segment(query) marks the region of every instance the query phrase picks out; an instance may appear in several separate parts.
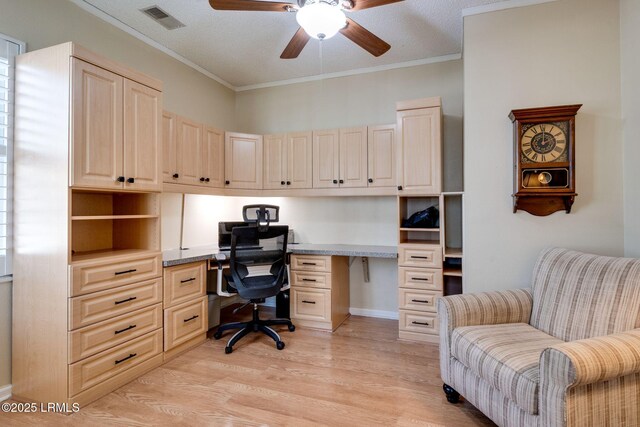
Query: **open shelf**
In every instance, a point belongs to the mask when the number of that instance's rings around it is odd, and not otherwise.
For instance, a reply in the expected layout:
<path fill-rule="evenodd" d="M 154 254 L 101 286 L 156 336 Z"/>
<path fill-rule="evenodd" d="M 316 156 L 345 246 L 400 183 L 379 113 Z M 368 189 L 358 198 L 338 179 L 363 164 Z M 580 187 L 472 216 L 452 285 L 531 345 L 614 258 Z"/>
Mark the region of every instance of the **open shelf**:
<path fill-rule="evenodd" d="M 441 244 L 441 236 L 442 230 L 437 222 L 435 227 L 429 228 L 422 227 L 418 228 L 402 226 L 403 221 L 407 219 L 416 213 L 424 210 L 432 206 L 439 208 L 440 199 L 439 196 L 402 196 L 398 198 L 399 238 L 399 243 L 404 244 L 428 244 L 437 245 Z"/>
<path fill-rule="evenodd" d="M 443 275 L 445 276 L 462 277 L 462 272 L 461 268 L 445 267 L 443 270 Z"/>
<path fill-rule="evenodd" d="M 400 244 L 407 245 L 415 244 L 416 245 L 439 245 L 441 241 L 437 240 L 423 239 L 403 239 L 401 236 L 400 243 Z"/>
<path fill-rule="evenodd" d="M 446 247 L 444 251 L 444 254 L 445 258 L 463 258 L 463 253 L 462 248 L 452 248 Z"/>
<path fill-rule="evenodd" d="M 415 232 L 440 232 L 440 228 L 402 228 L 401 226 L 400 231 Z"/>
<path fill-rule="evenodd" d="M 112 192 L 95 192 L 84 190 L 73 190 L 72 195 L 72 220 L 84 220 L 93 218 L 98 219 L 117 219 L 129 217 L 136 218 L 157 217 L 160 213 L 160 202 L 159 194 L 153 193 L 134 193 Z"/>
<path fill-rule="evenodd" d="M 80 252 L 76 252 L 72 254 L 71 261 L 72 263 L 79 262 L 87 260 L 94 260 L 118 256 L 130 256 L 144 253 L 149 251 L 146 249 L 105 249 L 103 250 L 99 250 Z"/>
<path fill-rule="evenodd" d="M 73 216 L 70 218 L 74 221 L 102 220 L 111 220 L 132 219 L 138 219 L 157 218 L 160 216 L 156 215 L 102 215 L 100 216 Z"/>

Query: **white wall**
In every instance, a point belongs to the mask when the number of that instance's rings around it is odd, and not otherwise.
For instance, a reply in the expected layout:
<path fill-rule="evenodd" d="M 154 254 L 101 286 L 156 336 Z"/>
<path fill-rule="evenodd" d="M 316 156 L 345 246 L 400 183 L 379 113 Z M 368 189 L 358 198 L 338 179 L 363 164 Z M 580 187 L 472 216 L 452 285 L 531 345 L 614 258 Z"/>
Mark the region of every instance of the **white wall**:
<path fill-rule="evenodd" d="M 620 87 L 619 13 L 618 2 L 609 0 L 560 0 L 555 2 L 467 17 L 464 22 L 465 164 L 465 292 L 529 286 L 532 268 L 538 252 L 545 246 L 555 245 L 619 256 L 623 253 L 621 106 Z M 507 116 L 511 109 L 577 103 L 584 104 L 576 119 L 576 186 L 578 195 L 571 214 L 559 212 L 547 217 L 535 217 L 524 212 L 512 213 L 513 147 L 512 126 Z"/>
<path fill-rule="evenodd" d="M 624 160 L 624 212 L 625 256 L 640 257 L 640 184 L 640 169 L 637 164 L 640 157 L 640 38 L 640 0 L 621 0 L 620 5 L 621 29 L 621 69 Z"/>

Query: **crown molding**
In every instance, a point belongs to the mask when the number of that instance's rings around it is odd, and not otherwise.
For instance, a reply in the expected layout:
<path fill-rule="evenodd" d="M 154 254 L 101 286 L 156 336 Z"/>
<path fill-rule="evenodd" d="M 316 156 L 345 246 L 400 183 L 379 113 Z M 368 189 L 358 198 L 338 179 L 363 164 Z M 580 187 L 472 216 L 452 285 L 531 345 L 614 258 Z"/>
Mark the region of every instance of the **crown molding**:
<path fill-rule="evenodd" d="M 558 0 L 507 0 L 496 3 L 493 3 L 480 6 L 467 8 L 462 10 L 462 16 L 464 17 L 492 12 L 509 9 L 529 6 L 553 2 Z"/>
<path fill-rule="evenodd" d="M 69 0 L 74 4 L 84 10 L 104 21 L 112 25 L 143 42 L 155 48 L 195 70 L 212 79 L 226 87 L 235 91 L 236 89 L 233 85 L 216 75 L 196 64 L 172 50 L 138 31 L 121 21 L 108 14 L 102 10 L 88 3 L 84 0 Z"/>
<path fill-rule="evenodd" d="M 350 76 L 377 72 L 382 71 L 412 67 L 417 66 L 436 63 L 458 60 L 463 57 L 460 53 L 447 55 L 411 61 L 357 69 L 316 75 L 305 77 L 284 80 L 244 86 L 236 87 L 237 92 L 287 85 L 334 78 Z"/>

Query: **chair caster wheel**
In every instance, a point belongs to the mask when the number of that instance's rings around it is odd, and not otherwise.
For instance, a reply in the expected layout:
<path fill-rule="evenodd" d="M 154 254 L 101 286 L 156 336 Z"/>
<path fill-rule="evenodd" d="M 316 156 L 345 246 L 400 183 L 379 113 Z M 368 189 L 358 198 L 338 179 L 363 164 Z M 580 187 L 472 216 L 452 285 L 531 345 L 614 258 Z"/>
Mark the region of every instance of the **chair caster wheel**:
<path fill-rule="evenodd" d="M 217 340 L 219 340 L 222 336 L 223 335 L 219 332 L 215 332 L 213 335 L 213 338 Z"/>
<path fill-rule="evenodd" d="M 290 332 L 294 332 L 296 328 L 295 329 L 295 325 L 290 325 L 289 324 L 288 329 Z"/>
<path fill-rule="evenodd" d="M 232 353 L 233 350 L 232 347 L 225 347 L 225 354 L 229 354 Z"/>
<path fill-rule="evenodd" d="M 279 350 L 280 350 L 284 349 L 285 345 L 286 344 L 282 341 L 278 341 L 276 344 L 276 348 Z"/>

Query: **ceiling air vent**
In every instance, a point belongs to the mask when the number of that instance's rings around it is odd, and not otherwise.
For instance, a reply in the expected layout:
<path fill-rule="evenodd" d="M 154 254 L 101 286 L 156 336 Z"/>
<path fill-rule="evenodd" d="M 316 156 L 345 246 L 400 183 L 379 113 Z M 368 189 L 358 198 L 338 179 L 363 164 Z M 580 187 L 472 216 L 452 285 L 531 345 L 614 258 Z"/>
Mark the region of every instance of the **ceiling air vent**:
<path fill-rule="evenodd" d="M 156 5 L 152 6 L 140 10 L 144 13 L 167 29 L 171 30 L 179 28 L 186 26 L 185 25 L 172 16 L 167 13 Z"/>

